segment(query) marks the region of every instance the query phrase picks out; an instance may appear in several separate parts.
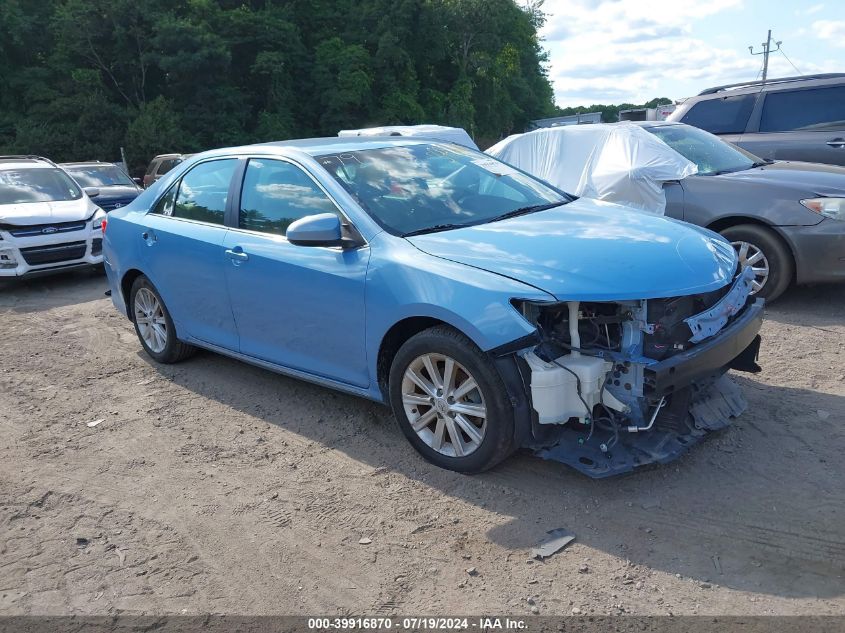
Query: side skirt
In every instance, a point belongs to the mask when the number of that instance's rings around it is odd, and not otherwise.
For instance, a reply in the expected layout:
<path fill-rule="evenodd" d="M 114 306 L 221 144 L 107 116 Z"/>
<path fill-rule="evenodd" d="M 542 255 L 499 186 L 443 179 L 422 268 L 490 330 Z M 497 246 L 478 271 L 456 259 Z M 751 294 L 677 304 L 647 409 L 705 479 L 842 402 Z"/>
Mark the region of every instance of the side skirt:
<path fill-rule="evenodd" d="M 340 391 L 384 404 L 380 393 L 374 394 L 370 389 L 357 387 L 344 383 L 266 361 L 224 348 L 190 337 L 186 342 L 192 345 L 280 374 L 305 381 L 335 390 Z"/>

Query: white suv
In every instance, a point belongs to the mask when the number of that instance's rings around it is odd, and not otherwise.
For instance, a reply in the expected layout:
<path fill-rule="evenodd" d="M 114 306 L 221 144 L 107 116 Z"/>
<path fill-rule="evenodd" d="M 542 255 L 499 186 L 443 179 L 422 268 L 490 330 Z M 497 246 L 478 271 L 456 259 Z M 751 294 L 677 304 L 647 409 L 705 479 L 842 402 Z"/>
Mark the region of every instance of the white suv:
<path fill-rule="evenodd" d="M 70 176 L 50 160 L 35 156 L 0 156 L 0 277 L 13 277 L 101 264 L 103 260 L 102 249 L 102 223 L 107 214 L 90 199 L 100 194 L 96 188 L 81 189 Z"/>

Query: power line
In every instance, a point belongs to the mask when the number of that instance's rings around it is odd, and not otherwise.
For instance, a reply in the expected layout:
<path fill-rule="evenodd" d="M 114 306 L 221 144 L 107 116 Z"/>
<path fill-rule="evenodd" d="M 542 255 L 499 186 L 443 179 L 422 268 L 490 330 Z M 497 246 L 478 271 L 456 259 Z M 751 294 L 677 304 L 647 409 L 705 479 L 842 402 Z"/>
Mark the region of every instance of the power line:
<path fill-rule="evenodd" d="M 784 57 L 795 70 L 799 75 L 803 75 L 805 73 L 802 73 L 788 57 L 784 51 L 780 48 L 776 50 L 778 50 L 781 52 Z"/>

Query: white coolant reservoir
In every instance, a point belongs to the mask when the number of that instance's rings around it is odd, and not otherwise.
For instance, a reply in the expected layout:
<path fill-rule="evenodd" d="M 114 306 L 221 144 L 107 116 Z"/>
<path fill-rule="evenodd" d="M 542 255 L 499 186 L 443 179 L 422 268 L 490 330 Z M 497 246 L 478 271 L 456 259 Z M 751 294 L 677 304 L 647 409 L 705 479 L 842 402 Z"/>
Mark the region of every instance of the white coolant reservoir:
<path fill-rule="evenodd" d="M 540 424 L 561 424 L 574 417 L 583 419 L 588 416 L 601 397 L 600 391 L 606 374 L 612 367 L 612 363 L 592 356 L 567 354 L 555 360 L 564 367 L 554 363 L 546 362 L 530 351 L 523 356 L 531 369 L 531 390 L 533 405 L 538 414 Z M 608 399 L 613 398 L 612 406 L 622 404 L 605 391 L 605 404 L 609 404 Z M 580 380 L 581 398 L 578 393 L 578 381 L 575 376 Z M 589 410 L 586 410 L 582 399 L 588 404 Z"/>

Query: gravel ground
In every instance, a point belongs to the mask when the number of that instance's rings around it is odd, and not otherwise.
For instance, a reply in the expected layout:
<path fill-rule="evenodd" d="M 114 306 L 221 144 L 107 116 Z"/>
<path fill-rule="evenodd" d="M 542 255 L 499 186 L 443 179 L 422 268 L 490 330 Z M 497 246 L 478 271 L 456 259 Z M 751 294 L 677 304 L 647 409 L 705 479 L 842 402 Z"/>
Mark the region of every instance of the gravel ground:
<path fill-rule="evenodd" d="M 158 366 L 142 354 L 130 323 L 112 309 L 102 276 L 75 274 L 0 285 L 0 614 L 228 613 L 237 614 L 530 614 L 533 605 L 543 614 L 845 614 L 845 287 L 795 289 L 768 310 L 759 376 L 738 375 L 751 409 L 730 428 L 700 444 L 679 461 L 610 480 L 592 481 L 561 465 L 520 454 L 485 475 L 468 477 L 440 470 L 419 459 L 398 432 L 386 408 L 204 352 L 176 366 Z M 561 526 L 575 532 L 578 541 L 546 562 L 530 561 L 528 551 L 550 530 Z"/>

